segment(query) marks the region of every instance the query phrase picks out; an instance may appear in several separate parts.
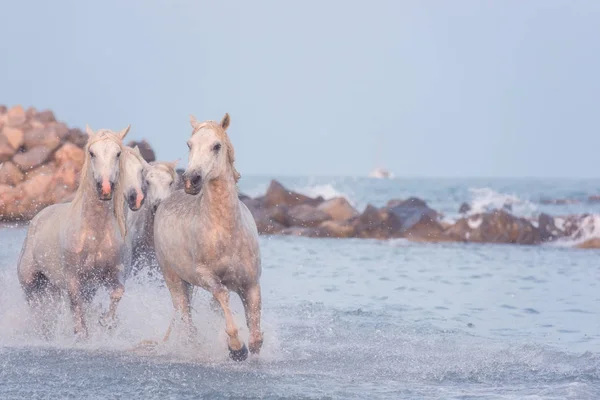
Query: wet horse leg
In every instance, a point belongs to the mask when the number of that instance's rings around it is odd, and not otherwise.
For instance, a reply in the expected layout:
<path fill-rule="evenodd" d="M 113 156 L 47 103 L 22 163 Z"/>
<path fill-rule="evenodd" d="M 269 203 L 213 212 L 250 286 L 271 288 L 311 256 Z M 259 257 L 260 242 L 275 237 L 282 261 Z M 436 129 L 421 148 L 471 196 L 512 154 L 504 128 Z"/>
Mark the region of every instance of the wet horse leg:
<path fill-rule="evenodd" d="M 117 280 L 116 282 L 112 282 L 109 286 L 110 291 L 111 289 L 110 298 L 110 303 L 108 311 L 104 313 L 100 320 L 101 325 L 111 328 L 115 325 L 116 321 L 116 310 L 121 299 L 124 293 L 124 286 L 121 282 Z"/>
<path fill-rule="evenodd" d="M 87 337 L 87 328 L 84 320 L 83 305 L 83 297 L 81 291 L 81 287 L 80 283 L 78 279 L 74 277 L 69 279 L 67 286 L 67 290 L 70 302 L 71 309 L 73 314 L 74 322 L 74 331 L 77 336 L 83 337 Z"/>
<path fill-rule="evenodd" d="M 261 291 L 259 283 L 251 286 L 242 292 L 240 292 L 245 311 L 247 325 L 250 333 L 249 344 L 249 349 L 251 353 L 255 354 L 259 353 L 263 343 L 263 334 L 260 327 L 261 319 Z"/>
<path fill-rule="evenodd" d="M 191 306 L 192 288 L 190 284 L 183 280 L 173 271 L 167 268 L 163 268 L 163 275 L 167 286 L 171 294 L 174 309 L 174 313 L 167 331 L 162 342 L 166 342 L 169 338 L 177 319 L 178 314 L 180 315 L 186 327 L 189 339 L 190 338 L 196 335 L 196 331 L 192 321 L 191 312 Z"/>
<path fill-rule="evenodd" d="M 248 355 L 248 351 L 244 343 L 238 338 L 238 329 L 234 321 L 232 312 L 231 312 L 229 304 L 229 291 L 224 285 L 218 284 L 212 292 L 214 297 L 220 304 L 223 310 L 226 322 L 226 332 L 228 336 L 228 344 L 231 358 L 236 361 L 244 361 Z"/>

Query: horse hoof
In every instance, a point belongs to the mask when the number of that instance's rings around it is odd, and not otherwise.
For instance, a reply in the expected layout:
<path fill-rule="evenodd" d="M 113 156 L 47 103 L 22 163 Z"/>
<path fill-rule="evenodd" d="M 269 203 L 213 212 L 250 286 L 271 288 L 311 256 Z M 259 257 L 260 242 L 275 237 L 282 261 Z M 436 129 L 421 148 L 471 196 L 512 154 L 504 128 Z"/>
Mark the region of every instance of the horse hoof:
<path fill-rule="evenodd" d="M 100 317 L 98 321 L 101 326 L 110 330 L 111 330 L 117 326 L 117 322 L 116 318 L 112 318 L 108 316 L 104 316 Z"/>
<path fill-rule="evenodd" d="M 245 344 L 238 350 L 233 350 L 229 347 L 229 354 L 231 359 L 235 361 L 241 362 L 246 360 L 248 356 L 248 350 Z"/>

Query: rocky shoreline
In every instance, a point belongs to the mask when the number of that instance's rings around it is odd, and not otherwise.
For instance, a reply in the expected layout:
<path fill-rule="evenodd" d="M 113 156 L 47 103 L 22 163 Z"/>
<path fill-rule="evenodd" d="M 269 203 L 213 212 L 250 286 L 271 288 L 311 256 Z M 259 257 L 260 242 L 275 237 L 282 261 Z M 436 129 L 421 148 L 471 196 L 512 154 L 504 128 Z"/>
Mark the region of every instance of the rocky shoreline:
<path fill-rule="evenodd" d="M 397 199 L 390 200 L 384 207 L 378 208 L 369 204 L 361 214 L 343 196 L 327 200 L 320 198 L 311 198 L 287 189 L 277 181 L 272 181 L 264 196 L 255 198 L 239 195 L 243 202 L 248 206 L 254 217 L 260 234 L 272 234 L 313 237 L 390 239 L 401 238 L 421 242 L 449 242 L 494 243 L 533 245 L 556 241 L 567 238 L 577 240 L 583 236 L 585 225 L 590 223 L 590 215 L 574 215 L 560 218 L 541 213 L 536 220 L 515 216 L 505 209 L 499 209 L 488 212 L 466 215 L 451 224 L 444 222 L 440 213 L 429 207 L 424 200 L 414 197 L 403 200 Z M 600 240 L 592 239 L 581 243 L 576 247 L 587 248 L 600 248 Z M 462 205 L 463 212 L 469 211 Z"/>
<path fill-rule="evenodd" d="M 392 199 L 383 207 L 368 206 L 360 213 L 343 196 L 330 199 L 309 197 L 289 190 L 277 181 L 272 181 L 264 196 L 253 198 L 240 194 L 240 198 L 248 207 L 255 219 L 260 234 L 298 236 L 324 238 L 360 238 L 383 239 L 405 238 L 412 241 L 429 242 L 505 243 L 510 244 L 533 245 L 566 239 L 579 240 L 578 248 L 600 248 L 600 238 L 584 240 L 587 225 L 594 223 L 594 216 L 586 214 L 558 217 L 542 214 L 533 220 L 513 215 L 510 210 L 505 208 L 483 213 L 470 214 L 470 204 L 463 204 L 458 211 L 464 216 L 453 223 L 444 222 L 441 214 L 428 206 L 424 200 L 414 197 L 406 199 Z M 4 222 L 27 221 L 43 208 L 51 204 L 69 201 L 77 188 L 79 175 L 84 159 L 83 149 L 88 137 L 80 130 L 59 122 L 51 111 L 0 106 L 0 219 Z M 146 161 L 154 161 L 155 155 L 147 141 L 128 143 L 139 146 Z M 563 204 L 569 199 L 547 200 L 548 204 Z M 598 201 L 600 197 L 592 196 L 589 201 Z"/>

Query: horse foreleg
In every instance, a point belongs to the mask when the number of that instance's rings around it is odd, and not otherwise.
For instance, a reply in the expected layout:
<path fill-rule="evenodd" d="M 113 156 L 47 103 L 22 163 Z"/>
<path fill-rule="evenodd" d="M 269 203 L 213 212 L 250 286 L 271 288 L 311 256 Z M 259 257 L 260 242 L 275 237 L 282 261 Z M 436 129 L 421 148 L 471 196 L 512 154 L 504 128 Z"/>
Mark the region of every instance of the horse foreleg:
<path fill-rule="evenodd" d="M 124 293 L 124 285 L 119 281 L 111 285 L 110 302 L 109 309 L 100 319 L 101 324 L 110 328 L 114 326 L 116 322 L 116 311 L 119 303 Z"/>
<path fill-rule="evenodd" d="M 248 350 L 243 342 L 238 338 L 238 329 L 234 321 L 232 312 L 231 312 L 229 304 L 229 290 L 220 284 L 218 288 L 213 291 L 213 295 L 220 304 L 223 310 L 226 322 L 226 330 L 228 337 L 228 344 L 231 358 L 236 361 L 244 361 L 248 355 Z"/>
<path fill-rule="evenodd" d="M 68 282 L 67 289 L 71 308 L 74 320 L 74 331 L 77 336 L 83 337 L 87 337 L 88 334 L 86 325 L 84 320 L 83 303 L 83 298 L 81 293 L 81 289 L 79 281 L 75 278 L 71 278 Z"/>
<path fill-rule="evenodd" d="M 196 331 L 192 321 L 191 310 L 191 306 L 192 288 L 190 284 L 180 278 L 179 276 L 169 269 L 163 268 L 163 275 L 165 279 L 165 282 L 170 292 L 174 309 L 174 313 L 168 329 L 162 341 L 166 342 L 169 338 L 177 319 L 178 314 L 180 315 L 186 327 L 187 333 L 189 338 L 195 336 Z"/>
<path fill-rule="evenodd" d="M 241 293 L 241 296 L 245 311 L 247 325 L 250 333 L 249 344 L 249 348 L 251 353 L 255 354 L 259 353 L 263 343 L 263 334 L 261 331 L 261 290 L 259 284 L 255 284 Z"/>

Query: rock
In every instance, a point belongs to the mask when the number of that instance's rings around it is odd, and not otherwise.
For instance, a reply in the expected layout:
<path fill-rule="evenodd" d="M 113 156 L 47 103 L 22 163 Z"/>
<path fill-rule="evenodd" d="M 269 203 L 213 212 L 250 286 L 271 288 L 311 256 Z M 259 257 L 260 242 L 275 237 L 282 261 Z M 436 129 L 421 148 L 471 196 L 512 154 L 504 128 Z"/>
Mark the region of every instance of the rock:
<path fill-rule="evenodd" d="M 23 171 L 27 171 L 31 169 L 44 163 L 49 157 L 52 151 L 47 147 L 43 146 L 39 146 L 31 149 L 26 152 L 16 154 L 13 158 L 13 162 Z"/>
<path fill-rule="evenodd" d="M 6 139 L 8 143 L 13 149 L 17 150 L 23 145 L 24 141 L 24 133 L 21 128 L 17 128 L 7 126 L 7 127 L 3 128 L 2 133 Z"/>
<path fill-rule="evenodd" d="M 557 227 L 554 219 L 555 218 L 547 214 L 543 213 L 538 216 L 538 228 L 540 232 L 540 241 L 545 242 L 553 241 L 557 239 L 565 236 L 565 233 Z"/>
<path fill-rule="evenodd" d="M 255 199 L 247 198 L 249 199 L 243 200 L 243 201 L 251 213 L 255 221 L 259 234 L 273 234 L 282 231 L 285 227 L 284 225 L 272 219 L 272 218 L 268 210 L 264 208 L 262 203 Z"/>
<path fill-rule="evenodd" d="M 74 144 L 69 142 L 65 142 L 54 154 L 54 158 L 59 165 L 63 165 L 69 162 L 73 162 L 81 168 L 84 162 L 85 154 L 83 150 Z"/>
<path fill-rule="evenodd" d="M 4 135 L 0 135 L 0 162 L 4 162 L 10 160 L 16 152 L 16 148 L 15 150 L 9 143 L 7 139 Z"/>
<path fill-rule="evenodd" d="M 465 214 L 471 211 L 471 207 L 469 203 L 463 202 L 460 207 L 458 212 L 461 214 Z"/>
<path fill-rule="evenodd" d="M 413 219 L 403 223 L 399 232 L 400 236 L 414 241 L 438 242 L 443 241 L 451 241 L 454 239 L 450 236 L 445 234 L 445 229 L 440 223 L 427 214 L 422 214 Z"/>
<path fill-rule="evenodd" d="M 302 204 L 307 204 L 312 206 L 316 206 L 323 202 L 322 198 L 314 199 L 298 193 L 290 191 L 278 182 L 274 180 L 272 180 L 264 198 L 265 207 L 286 206 L 291 207 Z"/>
<path fill-rule="evenodd" d="M 7 111 L 7 125 L 13 127 L 17 127 L 21 126 L 25 123 L 27 118 L 26 113 L 22 106 L 18 105 L 11 108 Z"/>
<path fill-rule="evenodd" d="M 69 130 L 66 137 L 66 140 L 72 143 L 81 148 L 84 148 L 87 143 L 88 138 L 89 137 L 80 130 L 76 128 Z"/>
<path fill-rule="evenodd" d="M 355 228 L 352 223 L 346 221 L 332 220 L 328 220 L 323 222 L 319 225 L 319 229 L 322 233 L 324 237 L 339 238 L 350 238 L 355 236 L 356 232 Z"/>
<path fill-rule="evenodd" d="M 574 199 L 555 199 L 544 198 L 540 199 L 540 204 L 549 205 L 564 205 L 573 204 L 577 204 L 581 201 Z"/>
<path fill-rule="evenodd" d="M 351 219 L 359 214 L 357 210 L 348 202 L 348 200 L 342 197 L 337 197 L 326 201 L 320 204 L 317 209 L 324 212 L 330 216 L 330 218 L 336 221 L 342 221 Z"/>
<path fill-rule="evenodd" d="M 309 228 L 314 228 L 318 226 L 323 222 L 327 220 L 331 219 L 331 216 L 323 211 L 311 206 L 307 204 L 300 204 L 289 209 L 288 216 L 289 224 L 295 226 L 299 226 Z"/>
<path fill-rule="evenodd" d="M 600 238 L 591 238 L 577 245 L 576 247 L 582 249 L 600 249 Z"/>
<path fill-rule="evenodd" d="M 395 216 L 385 209 L 381 210 L 369 204 L 361 215 L 352 220 L 352 224 L 356 232 L 356 237 L 366 238 L 385 239 L 393 237 L 393 233 L 399 229 L 401 224 Z"/>
<path fill-rule="evenodd" d="M 47 126 L 42 128 L 33 128 L 25 132 L 23 144 L 27 152 L 28 151 L 37 147 L 45 147 L 51 152 L 55 150 L 59 146 L 61 142 L 58 131 L 55 127 L 51 126 Z"/>
<path fill-rule="evenodd" d="M 495 210 L 491 212 L 473 215 L 459 220 L 451 227 L 445 231 L 445 234 L 454 239 L 469 242 L 492 243 L 537 244 L 541 242 L 540 232 L 538 228 L 534 227 L 528 220 L 516 217 L 503 210 Z"/>
<path fill-rule="evenodd" d="M 589 196 L 588 199 L 589 202 L 600 202 L 600 195 L 591 195 L 593 196 Z"/>
<path fill-rule="evenodd" d="M 392 208 L 403 203 L 406 200 L 400 199 L 392 199 L 388 201 L 385 207 L 386 208 Z"/>
<path fill-rule="evenodd" d="M 61 191 L 60 196 L 54 195 L 58 198 L 64 198 L 68 193 L 76 191 L 79 181 L 79 177 L 81 170 L 82 165 L 75 161 L 68 161 L 61 163 L 54 173 L 54 181 L 57 187 L 60 187 L 66 190 L 65 194 Z"/>
<path fill-rule="evenodd" d="M 389 226 L 393 229 L 391 233 L 392 237 L 404 237 L 412 240 L 427 241 L 434 241 L 449 240 L 444 234 L 444 229 L 438 221 L 439 215 L 436 211 L 428 207 L 425 201 L 418 198 L 412 197 L 388 209 L 388 211 L 394 218 L 395 223 Z"/>
<path fill-rule="evenodd" d="M 292 236 L 307 237 L 322 237 L 321 232 L 317 229 L 313 227 L 307 227 L 294 226 L 285 228 L 279 232 L 282 235 Z"/>
<path fill-rule="evenodd" d="M 148 162 L 152 162 L 156 160 L 155 154 L 149 143 L 145 140 L 141 140 L 143 141 L 130 141 L 128 145 L 128 146 L 133 148 L 137 145 L 143 158 Z"/>
<path fill-rule="evenodd" d="M 0 167 L 0 185 L 8 185 L 15 186 L 24 180 L 25 176 L 15 164 L 9 161 L 3 163 Z"/>
<path fill-rule="evenodd" d="M 10 220 L 17 220 L 22 217 L 18 213 L 17 209 L 20 203 L 20 192 L 17 188 L 7 185 L 0 184 L 0 219 L 5 221 Z"/>
<path fill-rule="evenodd" d="M 42 209 L 52 203 L 52 188 L 51 186 L 53 179 L 52 175 L 39 174 L 32 178 L 29 178 L 18 186 L 17 189 L 20 193 L 21 200 L 13 214 L 18 216 L 22 219 L 31 219 Z"/>
<path fill-rule="evenodd" d="M 47 124 L 51 122 L 56 122 L 56 121 L 55 117 L 52 111 L 48 110 L 44 110 L 37 113 L 32 118 L 44 124 Z"/>

